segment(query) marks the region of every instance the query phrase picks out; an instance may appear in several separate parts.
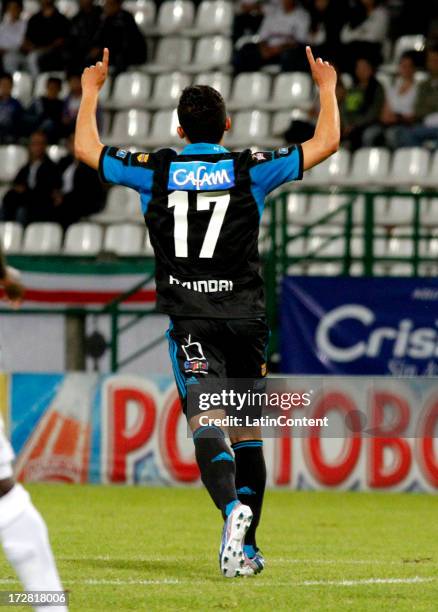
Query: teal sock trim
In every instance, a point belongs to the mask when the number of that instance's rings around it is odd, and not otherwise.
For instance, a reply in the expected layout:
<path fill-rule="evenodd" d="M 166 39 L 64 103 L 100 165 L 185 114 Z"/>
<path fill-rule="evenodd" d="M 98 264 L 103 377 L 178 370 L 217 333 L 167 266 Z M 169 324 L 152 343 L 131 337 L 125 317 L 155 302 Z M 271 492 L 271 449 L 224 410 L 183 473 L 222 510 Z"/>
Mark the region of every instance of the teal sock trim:
<path fill-rule="evenodd" d="M 225 515 L 228 517 L 236 505 L 240 503 L 239 502 L 238 500 L 233 500 L 226 505 L 225 510 Z"/>
<path fill-rule="evenodd" d="M 244 545 L 243 550 L 244 548 L 244 553 L 245 553 L 247 557 L 252 558 L 255 556 L 257 551 L 253 545 Z"/>

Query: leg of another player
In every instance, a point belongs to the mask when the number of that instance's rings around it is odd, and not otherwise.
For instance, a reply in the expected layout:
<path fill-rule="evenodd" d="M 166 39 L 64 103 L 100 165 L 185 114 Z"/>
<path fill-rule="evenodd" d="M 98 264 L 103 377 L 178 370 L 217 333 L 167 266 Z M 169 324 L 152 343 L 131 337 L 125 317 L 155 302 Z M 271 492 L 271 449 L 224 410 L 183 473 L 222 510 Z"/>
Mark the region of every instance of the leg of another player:
<path fill-rule="evenodd" d="M 240 501 L 251 508 L 253 515 L 253 520 L 246 534 L 244 550 L 248 558 L 264 563 L 257 546 L 256 537 L 256 531 L 260 521 L 266 483 L 266 468 L 263 450 L 263 442 L 261 438 L 261 431 L 258 427 L 251 437 L 235 435 L 230 436 L 235 457 L 236 469 L 236 476 L 235 481 L 237 494 Z M 259 569 L 263 569 L 263 564 Z"/>
<path fill-rule="evenodd" d="M 63 591 L 50 545 L 46 526 L 40 514 L 33 505 L 29 495 L 20 484 L 16 484 L 11 477 L 0 478 L 0 540 L 7 558 L 15 570 L 26 591 Z M 67 606 L 51 606 L 50 609 L 54 612 L 67 612 Z M 36 612 L 46 611 L 48 607 L 35 607 Z"/>

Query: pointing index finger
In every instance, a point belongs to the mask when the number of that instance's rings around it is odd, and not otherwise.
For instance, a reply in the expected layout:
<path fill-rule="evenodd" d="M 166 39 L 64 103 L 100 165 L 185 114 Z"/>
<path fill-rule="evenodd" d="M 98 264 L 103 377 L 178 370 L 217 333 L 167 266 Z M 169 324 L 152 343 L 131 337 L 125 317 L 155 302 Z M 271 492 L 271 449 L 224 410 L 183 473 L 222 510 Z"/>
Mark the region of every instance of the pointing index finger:
<path fill-rule="evenodd" d="M 306 46 L 306 53 L 308 61 L 311 67 L 315 64 L 315 60 L 310 46 Z"/>
<path fill-rule="evenodd" d="M 103 52 L 103 60 L 102 58 L 103 67 L 106 71 L 108 69 L 109 59 L 109 49 L 107 48 L 105 48 Z"/>

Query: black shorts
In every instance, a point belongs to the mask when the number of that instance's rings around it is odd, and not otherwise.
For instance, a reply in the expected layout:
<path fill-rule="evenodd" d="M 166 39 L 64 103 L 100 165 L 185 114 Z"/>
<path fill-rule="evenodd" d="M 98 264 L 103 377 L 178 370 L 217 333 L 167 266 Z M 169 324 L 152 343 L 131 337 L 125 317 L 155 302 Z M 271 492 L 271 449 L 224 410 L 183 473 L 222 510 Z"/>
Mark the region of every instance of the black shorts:
<path fill-rule="evenodd" d="M 206 319 L 172 318 L 166 334 L 169 342 L 169 351 L 177 386 L 184 412 L 186 412 L 187 385 L 200 379 L 213 378 L 227 379 L 247 378 L 256 379 L 265 377 L 267 372 L 267 349 L 269 338 L 269 328 L 265 318 L 245 319 Z"/>

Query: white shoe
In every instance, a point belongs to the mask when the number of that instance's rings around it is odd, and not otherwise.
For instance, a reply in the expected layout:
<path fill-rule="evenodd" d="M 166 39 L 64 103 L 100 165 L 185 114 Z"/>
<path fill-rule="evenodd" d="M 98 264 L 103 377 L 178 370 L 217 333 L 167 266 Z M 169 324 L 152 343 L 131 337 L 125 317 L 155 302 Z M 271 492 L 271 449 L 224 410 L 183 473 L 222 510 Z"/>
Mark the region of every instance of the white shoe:
<path fill-rule="evenodd" d="M 245 535 L 251 523 L 253 516 L 250 507 L 240 503 L 236 505 L 227 518 L 224 525 L 219 555 L 219 560 L 221 573 L 226 577 L 231 578 L 239 576 L 253 575 L 254 571 L 251 567 L 245 564 L 245 559 L 243 549 Z"/>

